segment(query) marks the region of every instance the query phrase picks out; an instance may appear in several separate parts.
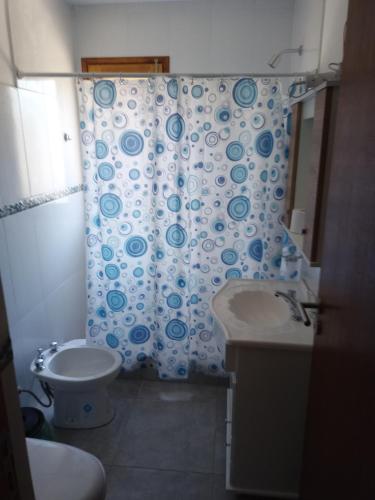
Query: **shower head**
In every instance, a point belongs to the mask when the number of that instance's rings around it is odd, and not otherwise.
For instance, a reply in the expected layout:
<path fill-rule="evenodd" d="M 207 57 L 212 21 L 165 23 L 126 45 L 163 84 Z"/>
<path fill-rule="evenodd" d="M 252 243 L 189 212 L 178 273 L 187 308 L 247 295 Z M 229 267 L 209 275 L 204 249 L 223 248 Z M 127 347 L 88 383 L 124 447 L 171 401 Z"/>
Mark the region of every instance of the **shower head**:
<path fill-rule="evenodd" d="M 294 49 L 285 49 L 276 54 L 274 54 L 267 64 L 272 68 L 275 69 L 279 63 L 281 58 L 283 54 L 290 53 L 296 53 L 301 56 L 303 52 L 303 45 L 300 45 L 298 48 Z"/>

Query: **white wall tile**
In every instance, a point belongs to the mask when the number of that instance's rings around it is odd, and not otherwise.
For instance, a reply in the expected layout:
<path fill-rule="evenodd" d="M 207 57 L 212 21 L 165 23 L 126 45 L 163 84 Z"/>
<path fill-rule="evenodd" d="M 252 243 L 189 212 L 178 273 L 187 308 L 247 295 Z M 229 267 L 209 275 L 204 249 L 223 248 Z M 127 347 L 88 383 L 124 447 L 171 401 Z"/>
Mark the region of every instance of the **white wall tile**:
<path fill-rule="evenodd" d="M 6 217 L 3 221 L 5 233 L 5 238 L 8 254 L 8 259 L 14 291 L 17 314 L 19 320 L 35 308 L 34 307 L 42 301 L 42 294 L 41 273 L 39 253 L 35 231 L 34 219 L 34 208 L 23 212 Z"/>
<path fill-rule="evenodd" d="M 32 387 L 32 375 L 29 369 L 30 364 L 35 357 L 37 347 L 48 347 L 50 338 L 50 325 L 48 320 L 44 303 L 40 303 L 35 307 L 25 316 L 13 326 L 10 330 L 14 355 L 14 360 L 18 384 L 26 388 Z"/>
<path fill-rule="evenodd" d="M 0 273 L 4 296 L 9 327 L 17 322 L 18 315 L 16 303 L 13 283 L 8 249 L 5 230 L 4 221 L 0 219 Z"/>
<path fill-rule="evenodd" d="M 20 102 L 25 141 L 26 155 L 30 181 L 31 194 L 35 195 L 54 191 L 53 175 L 51 169 L 49 150 L 48 120 L 45 102 L 45 95 L 35 92 L 19 89 Z"/>
<path fill-rule="evenodd" d="M 60 286 L 68 278 L 77 271 L 84 269 L 84 249 L 83 194 L 80 192 L 33 209 L 33 217 L 35 226 L 38 250 L 41 265 L 40 272 L 40 279 L 42 283 L 44 297 Z"/>
<path fill-rule="evenodd" d="M 80 134 L 76 92 L 75 81 L 72 79 L 61 79 L 57 81 L 57 87 L 59 110 L 61 120 L 62 136 L 66 132 L 71 136 L 72 140 L 63 143 L 63 159 L 66 185 L 71 186 L 83 183 L 82 182 L 81 153 L 80 150 Z"/>
<path fill-rule="evenodd" d="M 0 269 L 13 345 L 18 382 L 28 388 L 32 385 L 29 365 L 34 356 L 36 347 L 47 345 L 53 336 L 62 341 L 74 331 L 74 337 L 82 336 L 85 322 L 83 200 L 82 192 L 8 217 L 0 221 Z M 75 89 L 74 80 L 20 80 L 18 90 L 15 86 L 9 43 L 9 31 L 5 16 L 5 0 L 0 0 L 0 82 L 8 85 L 0 88 L 0 205 L 13 203 L 26 196 L 48 193 L 82 182 Z M 72 7 L 58 0 L 9 0 L 15 58 L 22 71 L 73 71 L 73 41 L 71 19 Z M 75 139 L 68 143 L 63 142 L 64 130 Z"/>
<path fill-rule="evenodd" d="M 18 201 L 22 198 L 30 195 L 30 189 L 24 147 L 24 142 L 18 96 L 15 88 L 3 85 L 0 85 L 0 185 L 0 204 L 10 204 Z"/>
<path fill-rule="evenodd" d="M 61 343 L 73 339 L 80 338 L 84 338 L 85 334 L 86 306 L 85 273 L 83 268 L 81 271 L 73 275 L 64 282 L 61 286 L 46 297 L 45 306 L 49 323 L 50 340 L 55 340 Z"/>
<path fill-rule="evenodd" d="M 78 118 L 76 108 L 75 89 L 71 82 L 60 82 L 50 79 L 38 84 L 38 91 L 19 89 L 21 110 L 25 138 L 26 156 L 32 195 L 61 190 L 68 186 L 76 185 L 82 182 L 81 163 L 79 145 Z M 64 131 L 70 134 L 72 141 L 64 142 Z"/>
<path fill-rule="evenodd" d="M 5 295 L 10 331 L 14 351 L 18 384 L 31 387 L 32 382 L 28 367 L 35 354 L 36 347 L 49 345 L 51 340 L 56 340 L 61 343 L 72 338 L 83 338 L 85 333 L 86 309 L 84 239 L 83 193 L 79 192 L 56 201 L 7 217 L 0 221 L 0 270 Z"/>

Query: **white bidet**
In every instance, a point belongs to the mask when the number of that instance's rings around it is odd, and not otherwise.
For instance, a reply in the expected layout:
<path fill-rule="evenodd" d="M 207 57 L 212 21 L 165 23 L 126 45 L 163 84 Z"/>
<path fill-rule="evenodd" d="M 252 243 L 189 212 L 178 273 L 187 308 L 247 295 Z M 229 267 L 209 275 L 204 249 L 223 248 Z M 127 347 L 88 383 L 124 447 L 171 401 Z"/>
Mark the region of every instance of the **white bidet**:
<path fill-rule="evenodd" d="M 119 373 L 122 361 L 121 355 L 116 351 L 88 345 L 84 339 L 70 341 L 60 346 L 41 352 L 38 359 L 33 361 L 31 365 L 31 370 L 37 377 L 51 386 L 54 392 L 54 417 L 53 422 L 56 427 L 71 428 L 89 428 L 101 426 L 109 422 L 113 417 L 114 413 L 108 393 L 107 386 Z"/>

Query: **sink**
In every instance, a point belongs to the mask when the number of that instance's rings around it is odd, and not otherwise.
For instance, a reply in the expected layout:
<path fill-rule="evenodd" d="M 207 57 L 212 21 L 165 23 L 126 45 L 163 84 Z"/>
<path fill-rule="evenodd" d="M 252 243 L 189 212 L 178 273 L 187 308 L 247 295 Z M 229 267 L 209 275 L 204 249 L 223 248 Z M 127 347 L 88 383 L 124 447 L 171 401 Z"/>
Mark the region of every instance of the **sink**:
<path fill-rule="evenodd" d="M 293 291 L 296 299 L 300 301 L 311 302 L 315 300 L 303 282 L 280 280 L 231 279 L 227 281 L 223 287 L 211 298 L 211 311 L 220 352 L 226 352 L 229 345 L 244 345 L 275 349 L 305 349 L 310 350 L 313 344 L 314 332 L 313 322 L 308 326 L 302 321 L 297 321 L 289 304 L 282 296 L 275 296 L 276 291 L 287 294 Z"/>
<path fill-rule="evenodd" d="M 261 326 L 275 328 L 285 324 L 290 318 L 290 309 L 286 302 L 281 298 L 277 297 L 273 294 L 266 291 L 256 290 L 242 290 L 231 297 L 229 301 L 229 309 L 239 320 L 247 323 L 251 323 L 255 328 Z"/>

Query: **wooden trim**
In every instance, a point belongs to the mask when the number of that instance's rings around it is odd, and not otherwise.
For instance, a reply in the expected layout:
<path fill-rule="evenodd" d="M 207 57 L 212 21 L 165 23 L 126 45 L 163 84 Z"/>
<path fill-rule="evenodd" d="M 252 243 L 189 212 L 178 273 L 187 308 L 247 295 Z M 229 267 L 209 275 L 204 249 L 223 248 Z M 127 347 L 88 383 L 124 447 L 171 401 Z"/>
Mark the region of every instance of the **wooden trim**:
<path fill-rule="evenodd" d="M 302 103 L 298 102 L 292 106 L 291 129 L 291 134 L 289 150 L 289 155 L 288 178 L 287 183 L 286 206 L 286 218 L 285 223 L 288 228 L 290 226 L 292 211 L 294 207 L 296 186 L 297 172 L 299 151 L 302 111 Z"/>
<path fill-rule="evenodd" d="M 90 65 L 102 65 L 102 66 L 118 64 L 121 65 L 127 64 L 131 65 L 140 64 L 138 65 L 154 64 L 156 58 L 158 61 L 158 72 L 164 73 L 168 73 L 170 70 L 170 56 L 144 56 L 138 57 L 96 57 L 82 58 L 81 61 L 82 72 L 89 72 Z M 103 70 L 99 70 L 98 72 L 106 72 L 104 67 Z"/>
<path fill-rule="evenodd" d="M 35 500 L 32 484 L 30 469 L 28 460 L 24 430 L 20 408 L 14 366 L 9 355 L 7 362 L 2 364 L 2 368 L 0 372 L 0 484 L 1 498 L 9 500 Z M 0 351 L 8 351 L 7 346 L 9 346 L 9 337 L 7 320 L 0 278 Z"/>

